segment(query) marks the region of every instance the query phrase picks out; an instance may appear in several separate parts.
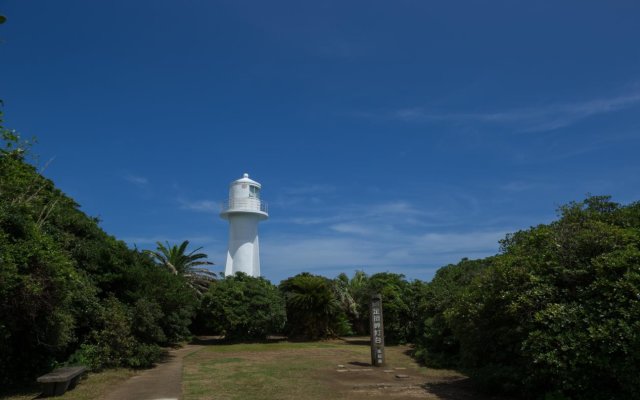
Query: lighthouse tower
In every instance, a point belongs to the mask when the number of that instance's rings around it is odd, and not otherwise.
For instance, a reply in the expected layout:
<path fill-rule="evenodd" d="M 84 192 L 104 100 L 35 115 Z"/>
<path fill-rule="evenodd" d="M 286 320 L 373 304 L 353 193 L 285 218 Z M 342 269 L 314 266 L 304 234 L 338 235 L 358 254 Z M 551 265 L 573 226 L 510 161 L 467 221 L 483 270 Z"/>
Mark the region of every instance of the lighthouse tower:
<path fill-rule="evenodd" d="M 267 204 L 260 199 L 261 184 L 249 178 L 246 172 L 243 177 L 231 183 L 230 185 L 228 202 L 224 203 L 220 214 L 221 218 L 229 221 L 229 240 L 225 272 L 225 276 L 230 276 L 238 272 L 242 272 L 254 277 L 260 277 L 260 264 L 258 230 L 258 221 L 268 219 Z"/>

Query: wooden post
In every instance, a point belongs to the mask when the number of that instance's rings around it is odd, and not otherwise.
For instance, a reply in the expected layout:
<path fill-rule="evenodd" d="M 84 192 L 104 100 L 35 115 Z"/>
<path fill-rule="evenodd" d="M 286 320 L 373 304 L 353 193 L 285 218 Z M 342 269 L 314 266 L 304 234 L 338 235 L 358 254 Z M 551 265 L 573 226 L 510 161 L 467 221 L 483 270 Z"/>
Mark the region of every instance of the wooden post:
<path fill-rule="evenodd" d="M 379 367 L 383 366 L 385 362 L 384 343 L 384 327 L 383 322 L 382 299 L 381 294 L 373 294 L 371 298 L 370 309 L 370 322 L 371 344 L 371 355 L 372 365 Z"/>

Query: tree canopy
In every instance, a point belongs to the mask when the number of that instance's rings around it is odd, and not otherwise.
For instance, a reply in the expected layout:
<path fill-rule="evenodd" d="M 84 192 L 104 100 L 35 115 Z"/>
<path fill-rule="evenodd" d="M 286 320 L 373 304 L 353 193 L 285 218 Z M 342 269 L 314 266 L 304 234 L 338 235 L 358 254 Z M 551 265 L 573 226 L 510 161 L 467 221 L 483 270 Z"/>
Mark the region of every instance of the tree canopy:
<path fill-rule="evenodd" d="M 30 143 L 22 140 L 16 132 L 2 127 L 0 119 L 3 146 L 0 152 L 0 384 L 7 385 L 32 381 L 35 376 L 65 362 L 82 362 L 96 369 L 114 366 L 150 366 L 160 354 L 159 346 L 177 342 L 190 334 L 188 329 L 197 301 L 183 277 L 171 274 L 157 267 L 148 256 L 107 234 L 99 227 L 97 219 L 85 215 L 74 200 L 65 195 L 26 161 Z"/>
<path fill-rule="evenodd" d="M 574 202 L 559 208 L 559 220 L 547 225 L 541 225 L 509 235 L 502 241 L 502 253 L 494 257 L 471 263 L 466 261 L 439 271 L 427 290 L 423 305 L 423 321 L 418 345 L 419 353 L 427 363 L 455 365 L 463 368 L 490 390 L 516 392 L 527 397 L 550 396 L 555 398 L 591 399 L 636 398 L 640 396 L 640 272 L 640 202 L 624 206 L 615 203 L 605 196 L 592 196 L 581 202 Z"/>
<path fill-rule="evenodd" d="M 255 278 L 242 273 L 238 273 L 215 282 L 204 296 L 202 306 L 204 319 L 211 333 L 222 335 L 228 340 L 264 340 L 268 334 L 282 333 L 286 319 L 285 304 L 277 288 L 264 278 Z"/>

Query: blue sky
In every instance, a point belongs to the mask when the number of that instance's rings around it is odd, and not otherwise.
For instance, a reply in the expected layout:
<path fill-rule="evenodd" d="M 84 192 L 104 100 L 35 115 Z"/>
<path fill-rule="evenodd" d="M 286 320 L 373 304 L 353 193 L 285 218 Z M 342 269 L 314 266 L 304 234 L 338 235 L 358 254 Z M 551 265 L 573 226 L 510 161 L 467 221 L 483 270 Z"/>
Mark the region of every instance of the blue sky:
<path fill-rule="evenodd" d="M 246 172 L 263 185 L 263 198 L 269 203 L 270 219 L 260 225 L 263 275 L 276 283 L 303 270 L 331 276 L 356 270 L 401 272 L 409 278 L 430 279 L 437 268 L 465 257 L 484 257 L 498 252 L 498 240 L 507 233 L 554 220 L 557 206 L 593 194 L 609 194 L 622 203 L 640 200 L 640 4 L 636 1 L 354 1 L 292 2 L 268 1 L 31 1 L 0 1 L 0 11 L 9 19 L 0 28 L 0 90 L 7 126 L 39 139 L 35 151 L 46 176 L 79 202 L 86 213 L 101 218 L 104 230 L 140 248 L 152 248 L 157 240 L 178 243 L 186 239 L 206 250 L 219 272 L 224 268 L 227 237 L 227 223 L 218 217 L 218 203 L 227 197 L 228 184 Z"/>

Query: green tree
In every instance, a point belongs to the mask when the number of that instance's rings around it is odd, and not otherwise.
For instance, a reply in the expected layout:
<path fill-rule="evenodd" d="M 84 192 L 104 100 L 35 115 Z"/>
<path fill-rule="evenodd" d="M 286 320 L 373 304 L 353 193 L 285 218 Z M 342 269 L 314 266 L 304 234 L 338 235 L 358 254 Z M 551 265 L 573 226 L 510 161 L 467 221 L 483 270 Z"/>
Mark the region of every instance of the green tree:
<path fill-rule="evenodd" d="M 385 343 L 391 344 L 404 343 L 410 342 L 413 338 L 414 326 L 414 322 L 411 318 L 412 313 L 410 307 L 410 286 L 403 275 L 393 273 L 385 272 L 371 275 L 368 280 L 367 287 L 369 296 L 374 293 L 380 293 L 382 297 Z M 369 314 L 369 298 L 367 298 L 363 305 L 366 311 L 367 318 Z"/>
<path fill-rule="evenodd" d="M 286 331 L 290 337 L 314 340 L 349 333 L 350 329 L 345 314 L 337 297 L 332 281 L 324 277 L 307 273 L 302 273 L 282 281 L 279 286 L 284 296 L 286 306 L 287 318 Z"/>
<path fill-rule="evenodd" d="M 96 367 L 124 366 L 137 367 L 151 364 L 160 354 L 158 344 L 170 344 L 189 336 L 188 328 L 197 299 L 192 290 L 188 289 L 182 276 L 170 274 L 156 266 L 148 255 L 129 249 L 126 244 L 105 233 L 98 225 L 99 221 L 84 214 L 74 200 L 65 195 L 26 161 L 29 155 L 29 145 L 14 131 L 4 128 L 0 119 L 1 146 L 0 151 L 0 385 L 4 387 L 23 382 L 33 382 L 35 377 L 68 360 L 83 360 Z"/>
<path fill-rule="evenodd" d="M 200 296 L 207 291 L 209 286 L 216 276 L 215 273 L 205 268 L 199 268 L 199 266 L 206 265 L 213 265 L 213 263 L 207 260 L 207 255 L 203 253 L 197 253 L 202 247 L 197 248 L 189 253 L 185 253 L 190 241 L 184 240 L 180 246 L 176 245 L 170 246 L 167 241 L 165 246 L 161 242 L 157 242 L 157 248 L 155 251 L 149 250 L 145 251 L 154 258 L 158 264 L 164 267 L 175 275 L 180 275 L 184 277 L 191 288 Z"/>
<path fill-rule="evenodd" d="M 492 264 L 475 277 L 443 314 L 460 346 L 460 365 L 492 389 L 518 392 L 531 396 L 550 396 L 580 399 L 640 398 L 640 351 L 640 203 L 622 206 L 610 201 L 609 197 L 590 197 L 583 201 L 560 207 L 560 220 L 509 235 L 503 242 L 503 254 L 496 256 Z"/>
<path fill-rule="evenodd" d="M 460 344 L 453 332 L 444 313 L 453 306 L 473 279 L 492 263 L 492 257 L 486 259 L 476 260 L 463 259 L 457 264 L 451 264 L 439 269 L 430 283 L 426 284 L 417 283 L 414 287 L 414 302 L 411 309 L 416 311 L 414 316 L 416 332 L 414 341 L 416 346 L 415 357 L 429 366 L 440 367 L 454 367 L 458 365 Z"/>
<path fill-rule="evenodd" d="M 46 370 L 77 341 L 76 328 L 76 313 L 72 306 L 94 296 L 86 276 L 76 270 L 74 261 L 46 230 L 47 212 L 50 201 L 49 182 L 36 173 L 34 167 L 23 161 L 28 148 L 16 132 L 3 127 L 0 113 L 0 128 L 3 144 L 0 154 L 0 384 L 7 385 L 30 380 L 34 375 Z"/>
<path fill-rule="evenodd" d="M 225 335 L 226 340 L 263 340 L 268 334 L 281 333 L 286 320 L 286 315 L 284 301 L 278 289 L 263 277 L 252 277 L 242 273 L 236 273 L 214 283 L 203 297 L 202 306 L 202 316 L 213 333 Z"/>
<path fill-rule="evenodd" d="M 353 330 L 355 334 L 361 335 L 365 335 L 369 333 L 369 318 L 368 311 L 369 307 L 370 295 L 368 284 L 369 278 L 367 274 L 361 270 L 356 270 L 353 275 L 348 281 L 347 287 L 352 299 L 354 300 L 356 308 L 356 312 L 347 314 Z"/>
<path fill-rule="evenodd" d="M 353 295 L 350 285 L 350 280 L 345 273 L 341 273 L 332 281 L 334 293 L 343 312 L 349 321 L 349 327 L 348 332 L 344 332 L 343 334 L 353 334 L 353 321 L 357 321 L 360 317 L 358 309 L 358 305 Z"/>

